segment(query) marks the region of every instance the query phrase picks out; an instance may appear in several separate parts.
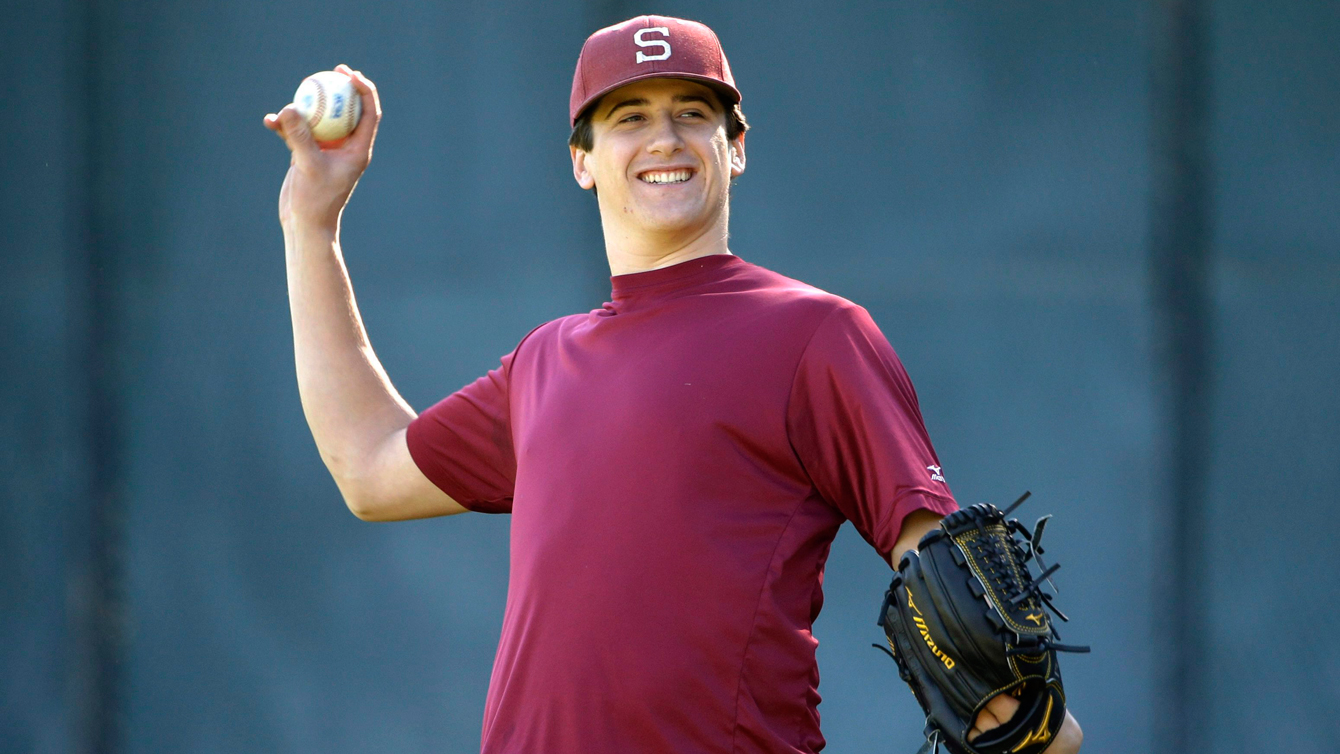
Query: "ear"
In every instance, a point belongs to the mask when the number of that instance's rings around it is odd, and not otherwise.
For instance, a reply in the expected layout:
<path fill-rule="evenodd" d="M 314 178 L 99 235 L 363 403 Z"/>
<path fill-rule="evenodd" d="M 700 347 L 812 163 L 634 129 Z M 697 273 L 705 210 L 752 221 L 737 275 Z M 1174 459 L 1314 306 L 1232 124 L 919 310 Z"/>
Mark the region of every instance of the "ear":
<path fill-rule="evenodd" d="M 746 164 L 745 153 L 745 134 L 741 133 L 737 138 L 730 143 L 730 156 L 731 178 L 737 178 L 744 172 Z"/>
<path fill-rule="evenodd" d="M 570 146 L 570 150 L 573 164 L 573 171 L 574 177 L 578 184 L 585 190 L 589 190 L 595 187 L 595 180 L 589 169 L 587 163 L 590 158 L 589 152 Z"/>

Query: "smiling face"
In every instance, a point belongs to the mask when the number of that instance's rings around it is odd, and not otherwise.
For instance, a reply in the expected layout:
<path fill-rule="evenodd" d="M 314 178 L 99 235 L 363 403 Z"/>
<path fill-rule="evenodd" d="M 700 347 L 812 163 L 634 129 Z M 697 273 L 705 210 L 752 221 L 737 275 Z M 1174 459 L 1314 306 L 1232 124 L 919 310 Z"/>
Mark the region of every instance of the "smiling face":
<path fill-rule="evenodd" d="M 690 243 L 719 227 L 721 239 L 725 239 L 729 181 L 743 172 L 745 163 L 743 136 L 732 142 L 726 138 L 726 114 L 717 95 L 708 86 L 684 79 L 654 78 L 631 83 L 604 96 L 595 106 L 591 116 L 593 137 L 590 151 L 572 147 L 574 175 L 584 189 L 596 188 L 608 244 L 612 236 L 673 246 Z"/>

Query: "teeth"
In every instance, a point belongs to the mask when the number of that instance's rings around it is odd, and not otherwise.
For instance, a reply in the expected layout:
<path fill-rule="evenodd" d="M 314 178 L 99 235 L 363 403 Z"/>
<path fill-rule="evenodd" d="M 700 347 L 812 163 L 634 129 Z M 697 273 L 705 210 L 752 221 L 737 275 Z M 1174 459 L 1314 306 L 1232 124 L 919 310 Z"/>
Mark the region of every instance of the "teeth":
<path fill-rule="evenodd" d="M 678 183 L 688 181 L 691 175 L 691 171 L 686 170 L 666 171 L 652 171 L 642 174 L 641 179 L 645 182 L 656 184 Z"/>

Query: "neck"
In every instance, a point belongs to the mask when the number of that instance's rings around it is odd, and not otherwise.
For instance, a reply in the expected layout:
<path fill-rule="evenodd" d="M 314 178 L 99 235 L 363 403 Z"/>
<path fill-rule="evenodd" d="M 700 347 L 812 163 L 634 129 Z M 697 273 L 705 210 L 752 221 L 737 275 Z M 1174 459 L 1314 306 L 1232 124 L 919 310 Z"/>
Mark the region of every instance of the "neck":
<path fill-rule="evenodd" d="M 646 271 L 674 265 L 697 258 L 717 254 L 730 254 L 728 246 L 728 206 L 723 206 L 713 221 L 690 232 L 680 231 L 650 231 L 644 228 L 629 227 L 619 222 L 611 222 L 602 209 L 602 221 L 607 259 L 613 276 Z"/>

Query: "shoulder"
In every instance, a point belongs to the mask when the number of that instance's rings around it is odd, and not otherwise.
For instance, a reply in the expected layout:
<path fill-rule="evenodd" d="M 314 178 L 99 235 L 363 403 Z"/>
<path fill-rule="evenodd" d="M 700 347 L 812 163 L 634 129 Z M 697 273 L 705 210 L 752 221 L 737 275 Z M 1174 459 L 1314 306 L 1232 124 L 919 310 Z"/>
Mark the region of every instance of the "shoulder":
<path fill-rule="evenodd" d="M 794 320 L 793 325 L 808 326 L 811 334 L 830 319 L 840 323 L 851 323 L 869 320 L 869 315 L 863 307 L 841 296 L 804 282 L 752 263 L 745 263 L 741 268 L 741 275 L 749 279 L 760 300 L 760 305 L 768 309 L 770 314 Z"/>
<path fill-rule="evenodd" d="M 773 271 L 750 264 L 751 271 L 767 294 L 768 318 L 777 327 L 784 327 L 801 349 L 801 361 L 833 367 L 838 364 L 882 365 L 900 371 L 901 367 L 897 356 L 888 340 L 866 308 L 844 297 Z"/>
<path fill-rule="evenodd" d="M 553 319 L 540 324 L 533 328 L 521 342 L 518 347 L 532 340 L 539 341 L 552 339 L 559 336 L 564 332 L 586 321 L 590 315 L 583 313 L 574 313 Z"/>
<path fill-rule="evenodd" d="M 585 314 L 575 313 L 546 321 L 536 326 L 519 341 L 513 352 L 514 356 L 527 352 L 543 348 L 545 343 L 552 343 L 559 339 L 586 320 L 589 315 Z"/>
<path fill-rule="evenodd" d="M 501 371 L 504 376 L 511 376 L 515 365 L 518 361 L 533 361 L 537 355 L 548 351 L 546 344 L 555 342 L 561 336 L 565 323 L 584 315 L 569 315 L 544 322 L 534 327 L 518 341 L 512 351 L 503 356 L 501 362 Z"/>
<path fill-rule="evenodd" d="M 750 270 L 771 294 L 770 305 L 775 308 L 775 312 L 794 333 L 812 345 L 848 341 L 854 339 L 865 341 L 869 340 L 887 342 L 867 310 L 862 306 L 840 295 L 756 265 L 749 265 Z"/>

